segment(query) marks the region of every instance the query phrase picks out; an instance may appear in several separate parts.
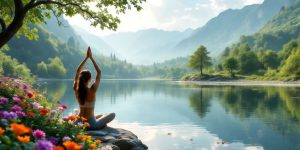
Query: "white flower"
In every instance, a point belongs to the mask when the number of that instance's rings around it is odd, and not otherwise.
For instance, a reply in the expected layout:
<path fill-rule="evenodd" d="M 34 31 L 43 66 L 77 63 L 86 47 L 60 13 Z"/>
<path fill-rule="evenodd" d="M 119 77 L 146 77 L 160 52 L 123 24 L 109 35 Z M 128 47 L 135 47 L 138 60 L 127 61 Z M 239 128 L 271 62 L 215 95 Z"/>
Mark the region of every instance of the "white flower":
<path fill-rule="evenodd" d="M 73 113 L 74 115 L 78 115 L 79 114 L 79 110 L 77 109 L 73 109 Z"/>
<path fill-rule="evenodd" d="M 101 147 L 101 150 L 113 150 L 111 146 L 109 145 L 105 145 L 107 146 Z"/>

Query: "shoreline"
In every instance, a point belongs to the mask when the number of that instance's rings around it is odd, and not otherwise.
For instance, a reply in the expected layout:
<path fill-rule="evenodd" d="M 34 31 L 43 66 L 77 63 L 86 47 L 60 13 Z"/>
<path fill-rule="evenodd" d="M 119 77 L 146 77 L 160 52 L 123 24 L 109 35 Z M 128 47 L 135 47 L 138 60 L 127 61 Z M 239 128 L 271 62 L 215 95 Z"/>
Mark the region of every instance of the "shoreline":
<path fill-rule="evenodd" d="M 255 80 L 233 80 L 229 81 L 177 81 L 178 83 L 187 84 L 205 85 L 218 86 L 281 86 L 288 87 L 286 86 L 295 87 L 300 87 L 300 81 L 269 81 L 259 80 L 261 81 Z"/>
<path fill-rule="evenodd" d="M 162 81 L 160 80 L 168 81 L 172 81 L 172 79 L 168 79 L 156 78 L 131 78 L 133 79 L 127 78 L 120 78 L 112 79 L 108 78 L 104 78 L 100 80 L 125 80 L 140 81 Z M 38 82 L 47 81 L 62 81 L 60 80 L 68 81 L 75 80 L 72 78 L 61 79 L 55 78 L 38 78 L 37 80 Z"/>
<path fill-rule="evenodd" d="M 104 80 L 108 80 L 106 81 L 113 80 L 117 80 L 121 81 L 123 80 L 128 81 L 132 80 L 133 81 L 170 81 L 179 83 L 184 84 L 188 84 L 205 85 L 224 86 L 268 86 L 289 86 L 300 87 L 300 81 L 287 81 L 267 80 L 245 80 L 241 79 L 233 80 L 208 81 L 210 80 L 194 81 L 189 81 L 175 80 L 167 79 L 149 78 L 145 78 L 141 79 L 101 79 Z M 40 78 L 36 81 L 40 82 L 49 81 L 59 81 L 63 80 L 66 81 L 70 81 L 74 79 L 65 79 L 45 78 Z"/>

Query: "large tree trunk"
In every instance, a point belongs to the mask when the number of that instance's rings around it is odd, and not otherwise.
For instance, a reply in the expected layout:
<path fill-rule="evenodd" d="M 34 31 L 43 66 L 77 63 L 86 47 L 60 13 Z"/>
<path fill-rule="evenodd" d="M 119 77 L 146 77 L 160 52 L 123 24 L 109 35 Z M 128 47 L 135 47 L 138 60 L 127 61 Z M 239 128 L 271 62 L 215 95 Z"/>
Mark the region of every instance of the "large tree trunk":
<path fill-rule="evenodd" d="M 25 12 L 18 12 L 20 13 L 15 15 L 17 16 L 15 16 L 13 21 L 12 22 L 0 35 L 0 48 L 4 46 L 18 31 L 22 26 L 24 18 L 25 18 Z"/>
<path fill-rule="evenodd" d="M 15 6 L 14 18 L 12 22 L 11 22 L 7 28 L 3 28 L 3 25 L 2 27 L 2 31 L 0 35 L 0 48 L 4 46 L 18 31 L 22 26 L 23 24 L 24 19 L 26 14 L 26 10 L 24 8 L 23 4 L 21 0 L 14 0 Z"/>

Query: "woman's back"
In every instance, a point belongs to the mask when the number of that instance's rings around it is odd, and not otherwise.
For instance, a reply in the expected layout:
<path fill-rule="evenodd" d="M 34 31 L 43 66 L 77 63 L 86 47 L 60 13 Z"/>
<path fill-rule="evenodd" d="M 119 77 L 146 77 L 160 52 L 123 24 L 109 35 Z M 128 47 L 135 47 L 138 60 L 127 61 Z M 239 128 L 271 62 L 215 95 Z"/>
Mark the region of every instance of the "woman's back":
<path fill-rule="evenodd" d="M 80 112 L 79 115 L 85 117 L 85 118 L 89 118 L 93 116 L 94 116 L 94 111 L 96 96 L 95 92 L 92 89 L 88 89 L 86 97 L 86 99 L 85 99 L 83 104 L 82 105 L 79 103 L 80 108 Z M 77 96 L 78 101 L 80 101 L 80 98 Z"/>

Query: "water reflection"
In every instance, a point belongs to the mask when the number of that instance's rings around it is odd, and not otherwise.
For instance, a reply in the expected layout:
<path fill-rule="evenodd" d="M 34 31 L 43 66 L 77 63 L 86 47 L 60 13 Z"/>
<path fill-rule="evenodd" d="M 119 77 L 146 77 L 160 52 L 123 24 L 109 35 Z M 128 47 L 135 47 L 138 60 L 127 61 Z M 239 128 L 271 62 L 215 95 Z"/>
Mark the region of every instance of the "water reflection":
<path fill-rule="evenodd" d="M 222 86 L 205 86 L 187 85 L 169 81 L 109 80 L 103 80 L 97 94 L 96 109 L 97 113 L 108 112 L 116 112 L 117 116 L 116 120 L 112 125 L 126 128 L 136 132 L 151 149 L 159 149 L 163 144 L 165 149 L 197 149 L 201 148 L 214 149 L 242 149 L 246 148 L 253 149 L 300 149 L 300 125 L 299 121 L 300 117 L 300 100 L 299 87 L 288 87 Z M 41 90 L 56 96 L 51 99 L 61 99 L 63 103 L 67 104 L 71 110 L 78 107 L 72 89 L 72 81 L 48 81 L 46 85 L 42 84 Z M 220 144 L 220 141 L 225 141 L 225 144 Z M 167 135 L 167 131 L 171 133 L 171 135 Z"/>

